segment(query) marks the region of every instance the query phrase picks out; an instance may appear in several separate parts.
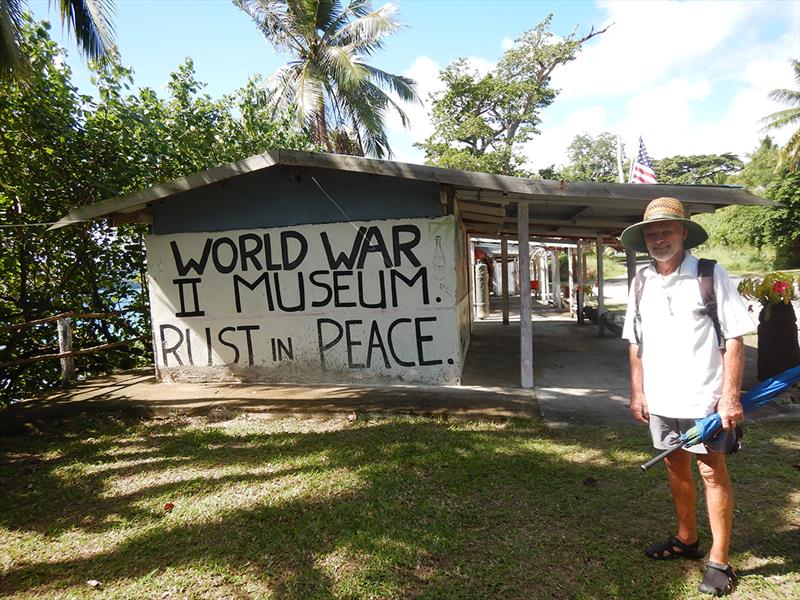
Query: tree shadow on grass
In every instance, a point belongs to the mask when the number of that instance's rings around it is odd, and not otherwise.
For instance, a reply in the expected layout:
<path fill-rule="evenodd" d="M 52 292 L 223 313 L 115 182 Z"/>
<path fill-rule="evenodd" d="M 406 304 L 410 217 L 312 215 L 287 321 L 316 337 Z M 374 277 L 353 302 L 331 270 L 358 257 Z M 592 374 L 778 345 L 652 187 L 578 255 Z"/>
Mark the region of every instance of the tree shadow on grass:
<path fill-rule="evenodd" d="M 639 474 L 636 466 L 649 452 L 641 430 L 586 428 L 552 431 L 535 424 L 511 426 L 452 425 L 440 421 L 395 419 L 312 433 L 286 431 L 231 433 L 222 428 L 198 428 L 177 424 L 117 426 L 122 445 L 107 433 L 98 440 L 75 424 L 60 441 L 58 437 L 3 447 L 5 458 L 58 447 L 61 456 L 40 469 L 33 511 L 26 476 L 14 481 L 15 462 L 2 470 L 7 489 L 0 503 L 0 521 L 8 529 L 57 537 L 74 528 L 101 540 L 119 520 L 140 525 L 110 549 L 90 556 L 17 561 L 2 578 L 3 592 L 53 593 L 82 587 L 88 578 L 102 579 L 106 590 L 124 595 L 130 584 L 169 570 L 220 571 L 237 575 L 219 594 L 245 594 L 254 587 L 287 598 L 346 596 L 405 597 L 675 598 L 694 588 L 700 572 L 698 563 L 654 564 L 643 557 L 642 547 L 673 528 L 672 507 L 663 473 Z M 756 549 L 751 542 L 763 527 L 788 526 L 783 515 L 796 488 L 785 465 L 773 465 L 770 506 L 762 507 L 761 520 L 734 543 L 774 557 L 776 547 Z M 77 463 L 104 466 L 81 479 L 57 476 L 57 467 Z M 139 475 L 149 477 L 148 483 L 126 493 L 108 494 L 110 484 Z M 756 438 L 759 460 L 771 460 L 780 449 Z M 140 465 L 110 460 L 121 447 L 127 455 L 151 459 Z M 759 499 L 746 489 L 738 505 L 747 512 Z M 180 481 L 163 481 L 174 468 L 191 474 Z M 165 516 L 163 500 L 175 497 L 176 510 Z M 796 567 L 796 556 L 785 556 L 786 574 Z M 788 554 L 790 542 L 777 547 Z"/>

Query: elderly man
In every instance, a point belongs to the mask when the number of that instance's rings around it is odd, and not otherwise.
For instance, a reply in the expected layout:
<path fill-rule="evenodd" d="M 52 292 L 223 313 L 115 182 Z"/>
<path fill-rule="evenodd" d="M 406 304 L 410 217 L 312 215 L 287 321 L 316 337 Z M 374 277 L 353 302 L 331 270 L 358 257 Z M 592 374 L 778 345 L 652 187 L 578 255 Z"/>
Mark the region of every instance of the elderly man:
<path fill-rule="evenodd" d="M 743 414 L 739 398 L 744 361 L 742 336 L 753 329 L 753 323 L 740 296 L 724 269 L 712 263 L 717 322 L 711 317 L 701 292 L 697 259 L 686 251 L 707 240 L 707 234 L 701 226 L 687 218 L 681 201 L 673 198 L 658 198 L 648 205 L 642 221 L 626 229 L 620 238 L 627 248 L 649 253 L 652 260 L 637 276 L 636 284 L 631 286 L 623 336 L 630 341 L 631 394 L 630 409 L 635 420 L 649 425 L 654 447 L 662 450 L 675 446 L 680 435 L 693 426 L 694 421 L 716 411 L 720 413 L 724 430 L 710 448 L 702 444 L 673 453 L 666 461 L 669 483 L 677 515 L 677 532 L 665 541 L 646 548 L 645 555 L 654 560 L 703 558 L 696 525 L 696 496 L 692 470 L 693 454 L 703 481 L 713 541 L 700 591 L 716 595 L 731 592 L 737 577 L 728 561 L 734 501 L 724 453 L 737 445 L 735 429 Z"/>

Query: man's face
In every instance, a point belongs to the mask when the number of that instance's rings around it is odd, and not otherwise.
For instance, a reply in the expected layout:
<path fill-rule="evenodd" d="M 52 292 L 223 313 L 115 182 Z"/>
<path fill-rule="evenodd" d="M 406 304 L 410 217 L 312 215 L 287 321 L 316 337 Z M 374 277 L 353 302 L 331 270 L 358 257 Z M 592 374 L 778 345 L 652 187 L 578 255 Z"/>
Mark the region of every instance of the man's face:
<path fill-rule="evenodd" d="M 644 236 L 645 242 L 651 257 L 657 261 L 666 261 L 672 258 L 678 253 L 683 253 L 683 242 L 686 238 L 687 232 L 686 228 L 683 224 L 673 221 L 664 221 L 649 223 L 644 225 Z"/>

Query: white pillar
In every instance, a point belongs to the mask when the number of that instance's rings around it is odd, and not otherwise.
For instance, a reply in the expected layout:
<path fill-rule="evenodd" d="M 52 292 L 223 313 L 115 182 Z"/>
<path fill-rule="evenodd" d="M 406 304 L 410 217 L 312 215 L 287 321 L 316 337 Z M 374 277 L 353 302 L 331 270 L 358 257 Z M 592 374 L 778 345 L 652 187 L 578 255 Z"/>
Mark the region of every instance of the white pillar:
<path fill-rule="evenodd" d="M 518 206 L 518 224 L 520 281 L 520 359 L 521 387 L 528 389 L 533 387 L 533 353 L 530 296 L 529 221 L 529 204 L 520 202 Z"/>
<path fill-rule="evenodd" d="M 572 300 L 574 296 L 574 281 L 573 258 L 572 248 L 567 247 L 568 281 L 568 309 L 570 313 L 570 316 L 574 316 Z"/>
<path fill-rule="evenodd" d="M 584 324 L 584 319 L 583 309 L 584 305 L 584 293 L 583 289 L 586 280 L 584 275 L 585 267 L 584 255 L 583 251 L 582 240 L 578 240 L 577 245 L 577 269 L 578 279 L 577 283 L 578 287 L 577 294 L 577 319 L 579 324 Z"/>
<path fill-rule="evenodd" d="M 503 325 L 509 325 L 509 289 L 508 266 L 508 241 L 507 236 L 501 236 L 501 277 L 502 299 Z"/>
<path fill-rule="evenodd" d="M 602 336 L 604 334 L 605 328 L 603 322 L 603 316 L 605 312 L 604 297 L 603 263 L 603 256 L 604 244 L 601 236 L 597 236 L 596 241 L 597 265 L 598 300 L 598 334 Z"/>

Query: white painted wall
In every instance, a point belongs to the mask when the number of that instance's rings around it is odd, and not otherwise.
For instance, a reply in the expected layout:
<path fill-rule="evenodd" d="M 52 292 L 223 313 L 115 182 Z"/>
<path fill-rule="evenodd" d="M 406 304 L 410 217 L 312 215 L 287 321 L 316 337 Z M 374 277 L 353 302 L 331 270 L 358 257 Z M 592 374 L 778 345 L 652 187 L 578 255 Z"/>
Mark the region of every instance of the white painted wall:
<path fill-rule="evenodd" d="M 458 383 L 463 363 L 456 302 L 455 224 L 452 216 L 444 217 L 298 226 L 278 228 L 149 236 L 146 241 L 155 352 L 158 376 L 162 381 L 383 382 Z"/>

